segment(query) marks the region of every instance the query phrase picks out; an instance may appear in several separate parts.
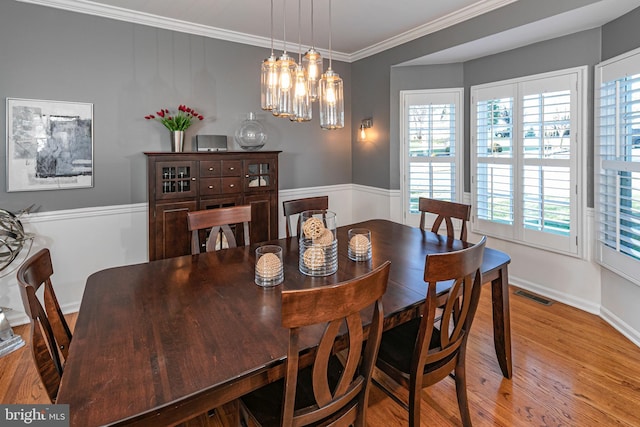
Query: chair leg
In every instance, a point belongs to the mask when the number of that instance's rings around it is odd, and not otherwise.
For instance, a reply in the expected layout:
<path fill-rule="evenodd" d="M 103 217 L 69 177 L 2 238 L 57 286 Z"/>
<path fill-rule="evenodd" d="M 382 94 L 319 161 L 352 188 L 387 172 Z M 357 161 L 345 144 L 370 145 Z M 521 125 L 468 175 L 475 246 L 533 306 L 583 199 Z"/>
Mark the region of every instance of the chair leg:
<path fill-rule="evenodd" d="M 472 427 L 466 386 L 466 373 L 464 361 L 464 358 L 459 358 L 455 371 L 455 379 L 457 399 L 462 423 L 464 427 Z M 460 357 L 464 355 L 459 355 Z"/>
<path fill-rule="evenodd" d="M 422 386 L 422 382 L 417 380 L 415 377 L 419 375 L 412 375 L 411 377 L 409 389 L 409 427 L 420 427 L 421 396 Z"/>

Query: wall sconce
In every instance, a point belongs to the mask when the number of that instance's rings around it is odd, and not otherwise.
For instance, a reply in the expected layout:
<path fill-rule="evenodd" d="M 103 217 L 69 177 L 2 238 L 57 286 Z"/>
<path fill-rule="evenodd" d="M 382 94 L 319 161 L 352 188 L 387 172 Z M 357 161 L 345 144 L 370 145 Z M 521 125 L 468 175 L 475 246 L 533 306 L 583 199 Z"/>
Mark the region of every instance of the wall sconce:
<path fill-rule="evenodd" d="M 360 127 L 360 140 L 365 141 L 367 137 L 366 133 L 366 129 L 371 128 L 372 126 L 372 121 L 371 117 L 366 119 L 362 120 Z"/>

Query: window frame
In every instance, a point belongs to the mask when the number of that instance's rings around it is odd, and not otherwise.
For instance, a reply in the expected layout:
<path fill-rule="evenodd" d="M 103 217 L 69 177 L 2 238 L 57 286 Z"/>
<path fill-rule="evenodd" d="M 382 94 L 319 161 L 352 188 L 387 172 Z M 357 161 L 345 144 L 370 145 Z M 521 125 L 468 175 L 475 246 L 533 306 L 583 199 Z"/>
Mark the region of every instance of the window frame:
<path fill-rule="evenodd" d="M 586 145 L 588 66 L 578 67 L 506 80 L 471 86 L 470 107 L 470 163 L 472 206 L 471 231 L 478 234 L 483 234 L 512 242 L 584 259 L 587 246 L 583 237 L 583 230 L 585 219 L 586 184 L 583 179 L 586 168 Z M 531 87 L 565 85 L 563 90 L 570 90 L 571 97 L 570 138 L 571 155 L 568 160 L 569 174 L 568 184 L 570 205 L 569 216 L 569 234 L 564 236 L 541 230 L 533 230 L 525 224 L 524 194 L 525 184 L 524 176 L 527 166 L 552 166 L 553 162 L 529 159 L 525 156 L 524 117 L 524 103 L 525 97 L 546 92 L 531 90 Z M 511 224 L 478 219 L 478 165 L 483 163 L 492 164 L 504 164 L 511 167 L 511 185 L 513 220 Z M 478 103 L 495 99 L 507 99 L 511 97 L 513 108 L 511 115 L 511 157 L 487 156 L 488 162 L 478 154 Z"/>
<path fill-rule="evenodd" d="M 601 198 L 601 192 L 603 180 L 603 164 L 614 165 L 620 161 L 605 159 L 601 151 L 601 94 L 602 84 L 606 82 L 614 82 L 623 77 L 640 74 L 640 48 L 638 48 L 609 59 L 600 63 L 595 66 L 594 87 L 594 171 L 595 177 L 594 188 L 594 202 L 596 214 L 596 262 L 611 271 L 640 286 L 640 277 L 636 274 L 640 266 L 640 260 L 624 253 L 618 248 L 614 248 L 602 241 L 601 234 L 603 208 Z M 617 198 L 616 212 L 620 212 L 621 206 L 619 196 Z M 618 115 L 614 126 L 619 127 Z M 615 244 L 620 245 L 619 237 Z M 604 169 L 616 169 L 611 166 Z M 626 163 L 634 163 L 631 161 L 622 161 Z M 638 164 L 632 166 L 637 169 Z M 620 105 L 616 102 L 615 106 Z"/>
<path fill-rule="evenodd" d="M 423 96 L 431 99 L 431 103 L 442 103 L 442 99 L 450 99 L 455 106 L 455 151 L 454 156 L 448 156 L 446 160 L 441 163 L 454 163 L 455 167 L 455 182 L 453 189 L 455 196 L 455 202 L 463 203 L 464 189 L 464 88 L 443 88 L 435 89 L 401 90 L 399 98 L 400 140 L 400 163 L 402 211 L 403 223 L 418 226 L 420 218 L 420 213 L 410 213 L 410 187 L 409 166 L 411 162 L 409 143 L 408 106 L 413 104 L 409 104 L 410 98 Z M 428 214 L 427 224 L 432 223 L 436 216 Z M 440 163 L 436 161 L 431 163 Z"/>

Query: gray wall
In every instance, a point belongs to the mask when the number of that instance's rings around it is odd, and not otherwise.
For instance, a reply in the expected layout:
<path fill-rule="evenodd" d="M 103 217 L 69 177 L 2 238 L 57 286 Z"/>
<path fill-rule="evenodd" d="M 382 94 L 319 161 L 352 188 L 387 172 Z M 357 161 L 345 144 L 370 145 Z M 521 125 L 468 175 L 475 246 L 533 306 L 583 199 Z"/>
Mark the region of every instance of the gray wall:
<path fill-rule="evenodd" d="M 345 129 L 328 132 L 320 130 L 316 105 L 312 123 L 297 124 L 260 110 L 259 64 L 270 53 L 266 49 L 59 10 L 47 7 L 3 0 L 0 5 L 0 56 L 2 63 L 0 74 L 0 97 L 87 102 L 94 105 L 94 188 L 54 191 L 5 193 L 5 139 L 0 151 L 0 208 L 15 212 L 34 203 L 42 211 L 146 202 L 146 160 L 143 151 L 170 151 L 169 133 L 161 124 L 147 121 L 143 117 L 163 107 L 175 110 L 180 103 L 192 106 L 206 116 L 205 121 L 194 124 L 187 132 L 188 142 L 196 133 L 232 135 L 249 111 L 255 111 L 267 130 L 269 138 L 265 150 L 283 150 L 280 159 L 280 189 L 351 183 L 351 69 L 350 65 L 334 61 L 334 68 L 345 81 Z M 0 128 L 5 129 L 6 113 L 3 107 L 0 114 Z"/>
<path fill-rule="evenodd" d="M 353 85 L 352 89 L 353 141 L 353 183 L 391 189 L 400 189 L 399 147 L 397 123 L 390 122 L 398 105 L 393 98 L 397 96 L 396 90 L 391 91 L 391 67 L 400 63 L 485 37 L 586 5 L 597 2 L 598 0 L 538 0 L 534 1 L 519 1 L 478 17 L 466 21 L 355 62 L 352 65 Z M 361 120 L 366 117 L 373 117 L 376 140 L 365 145 L 355 140 L 355 131 Z M 599 45 L 594 45 L 594 50 L 599 52 Z M 395 81 L 398 87 L 402 86 L 402 82 Z"/>
<path fill-rule="evenodd" d="M 594 29 L 543 42 L 459 64 L 403 67 L 393 67 L 391 72 L 390 105 L 390 128 L 396 130 L 390 139 L 391 147 L 390 158 L 399 163 L 400 142 L 398 136 L 400 127 L 398 106 L 399 102 L 399 94 L 400 90 L 458 87 L 465 87 L 465 134 L 464 165 L 465 175 L 464 192 L 470 192 L 470 86 L 579 66 L 587 65 L 591 67 L 599 62 L 600 29 Z M 588 206 L 593 206 L 593 143 L 592 126 L 588 126 L 588 133 L 581 140 L 587 148 L 588 158 L 587 184 L 588 188 Z M 592 123 L 593 115 L 593 74 L 591 69 L 589 74 L 588 91 L 588 123 Z M 359 152 L 354 147 L 354 156 Z M 354 174 L 358 170 L 354 164 Z"/>
<path fill-rule="evenodd" d="M 585 65 L 590 66 L 589 75 L 587 101 L 587 134 L 580 139 L 587 151 L 587 169 L 586 174 L 587 196 L 587 206 L 593 207 L 594 174 L 593 169 L 593 84 L 593 66 L 600 62 L 601 29 L 597 28 L 485 57 L 459 64 L 405 67 L 393 67 L 391 72 L 390 105 L 390 128 L 394 130 L 390 139 L 390 160 L 399 163 L 400 142 L 398 138 L 400 126 L 398 114 L 399 90 L 456 87 L 465 87 L 465 157 L 465 176 L 464 191 L 470 192 L 470 91 L 470 86 Z M 358 171 L 354 163 L 354 174 Z M 354 148 L 354 156 L 359 152 Z"/>
<path fill-rule="evenodd" d="M 640 32 L 638 28 L 640 20 L 640 7 L 607 24 L 602 27 L 602 59 L 603 61 L 640 47 Z"/>
<path fill-rule="evenodd" d="M 313 122 L 305 124 L 294 124 L 259 110 L 258 65 L 269 54 L 266 49 L 68 12 L 36 5 L 6 1 L 0 3 L 0 55 L 3 59 L 0 77 L 0 97 L 9 97 L 90 102 L 94 104 L 94 189 L 5 193 L 5 174 L 0 174 L 0 207 L 15 211 L 35 203 L 41 211 L 146 202 L 146 167 L 143 151 L 169 151 L 169 134 L 160 124 L 147 122 L 142 117 L 162 107 L 173 108 L 182 103 L 197 107 L 208 117 L 188 130 L 187 139 L 198 133 L 225 134 L 231 136 L 247 112 L 255 110 L 270 135 L 265 149 L 281 150 L 280 189 L 287 189 L 347 183 L 353 183 L 388 189 L 400 189 L 398 102 L 399 91 L 404 89 L 448 87 L 473 84 L 598 62 L 600 52 L 599 29 L 591 30 L 464 63 L 442 66 L 399 68 L 396 64 L 589 4 L 598 0 L 539 0 L 516 2 L 494 11 L 350 64 L 334 62 L 334 68 L 345 80 L 345 130 L 327 132 L 320 130 L 315 106 Z M 640 16 L 637 10 L 606 26 L 602 39 L 603 57 L 612 56 L 636 46 L 639 35 L 632 31 Z M 373 117 L 373 140 L 364 143 L 357 140 L 357 129 L 361 119 Z M 592 206 L 592 176 L 589 172 L 589 206 Z M 465 166 L 468 170 L 468 129 L 467 125 Z M 5 150 L 0 150 L 0 165 L 5 165 Z M 592 137 L 588 135 L 589 155 L 592 160 Z M 5 126 L 6 114 L 0 114 L 0 128 Z M 469 191 L 468 177 L 464 190 Z"/>

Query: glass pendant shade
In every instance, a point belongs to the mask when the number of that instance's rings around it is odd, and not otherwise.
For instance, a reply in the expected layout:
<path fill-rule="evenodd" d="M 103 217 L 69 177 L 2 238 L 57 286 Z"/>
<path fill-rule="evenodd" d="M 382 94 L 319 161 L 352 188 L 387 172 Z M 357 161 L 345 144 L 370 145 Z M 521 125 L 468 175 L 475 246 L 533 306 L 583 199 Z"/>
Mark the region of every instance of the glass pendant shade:
<path fill-rule="evenodd" d="M 314 48 L 310 48 L 305 54 L 302 60 L 302 64 L 306 72 L 308 80 L 308 88 L 310 100 L 311 102 L 315 102 L 318 98 L 318 81 L 323 73 L 323 60 L 319 52 L 317 52 Z"/>
<path fill-rule="evenodd" d="M 273 110 L 277 103 L 277 80 L 276 59 L 274 55 L 272 55 L 263 61 L 261 69 L 261 108 L 264 110 Z"/>
<path fill-rule="evenodd" d="M 272 111 L 275 116 L 288 118 L 294 114 L 293 104 L 294 96 L 296 69 L 296 64 L 295 62 L 285 51 L 276 63 L 277 73 L 277 105 Z"/>
<path fill-rule="evenodd" d="M 304 69 L 301 65 L 298 65 L 296 69 L 296 73 L 294 95 L 294 101 L 293 105 L 294 109 L 294 115 L 290 117 L 290 120 L 298 122 L 310 121 L 312 118 L 312 112 L 311 103 L 309 97 L 307 79 L 306 73 Z"/>
<path fill-rule="evenodd" d="M 327 130 L 340 129 L 344 127 L 344 109 L 343 86 L 343 82 L 339 75 L 330 68 L 322 75 L 319 84 L 319 98 L 320 124 L 321 128 Z"/>

